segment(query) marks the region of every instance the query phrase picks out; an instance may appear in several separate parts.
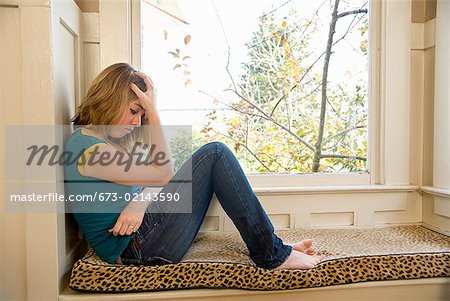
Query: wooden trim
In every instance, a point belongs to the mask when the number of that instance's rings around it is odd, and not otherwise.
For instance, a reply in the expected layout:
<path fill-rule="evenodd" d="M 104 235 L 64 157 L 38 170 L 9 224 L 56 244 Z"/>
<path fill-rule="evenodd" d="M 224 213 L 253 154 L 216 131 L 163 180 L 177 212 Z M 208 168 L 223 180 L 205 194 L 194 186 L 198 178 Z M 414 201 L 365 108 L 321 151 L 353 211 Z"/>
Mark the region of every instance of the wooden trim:
<path fill-rule="evenodd" d="M 425 193 L 436 196 L 438 196 L 446 198 L 450 198 L 450 189 L 446 189 L 430 186 L 420 186 L 420 190 Z"/>
<path fill-rule="evenodd" d="M 130 0 L 102 0 L 100 3 L 99 15 L 100 49 L 100 69 L 102 70 L 114 63 L 121 62 L 131 63 L 131 32 L 130 9 Z"/>
<path fill-rule="evenodd" d="M 141 12 L 141 0 L 131 0 L 130 5 L 131 3 L 130 14 L 130 19 L 131 25 L 130 23 L 131 46 L 131 63 L 135 68 L 140 69 L 142 68 L 142 56 L 141 52 L 142 44 L 142 32 L 141 27 L 142 29 Z"/>
<path fill-rule="evenodd" d="M 435 46 L 435 18 L 425 23 L 411 23 L 411 50 L 425 50 Z"/>
<path fill-rule="evenodd" d="M 421 225 L 424 227 L 439 233 L 450 237 L 450 232 L 443 229 L 437 227 L 433 225 L 423 222 L 421 222 Z"/>
<path fill-rule="evenodd" d="M 424 23 L 411 23 L 411 50 L 423 50 L 424 48 Z"/>
<path fill-rule="evenodd" d="M 41 6 L 39 7 L 50 7 L 50 0 L 0 0 L 0 5 L 6 7 L 6 6 L 10 7 L 12 6 L 19 7 L 24 7 L 28 6 L 35 7 Z"/>
<path fill-rule="evenodd" d="M 85 43 L 98 43 L 100 42 L 99 23 L 99 14 L 97 13 L 82 13 L 81 16 L 81 34 L 82 42 Z"/>
<path fill-rule="evenodd" d="M 448 278 L 432 278 L 430 279 L 423 279 L 369 282 L 316 288 L 276 291 L 255 291 L 232 289 L 195 289 L 159 292 L 123 293 L 119 294 L 89 294 L 76 292 L 68 288 L 59 297 L 59 301 L 72 301 L 81 300 L 85 301 L 120 300 L 203 300 L 272 300 L 276 299 L 283 300 L 307 300 L 324 301 L 332 300 L 336 301 L 353 300 L 393 300 L 397 301 L 416 300 L 442 300 L 448 283 Z"/>
<path fill-rule="evenodd" d="M 335 185 L 366 185 L 370 184 L 370 173 L 366 172 L 352 172 L 348 173 L 318 173 L 296 174 L 247 174 L 247 178 L 253 187 L 280 187 L 303 186 L 312 186 Z"/>
<path fill-rule="evenodd" d="M 391 185 L 344 185 L 340 186 L 309 186 L 287 187 L 258 187 L 253 189 L 257 195 L 295 195 L 318 194 L 338 194 L 361 193 L 373 193 L 412 192 L 418 190 L 420 186 L 412 185 L 403 185 L 399 186 Z"/>
<path fill-rule="evenodd" d="M 369 1 L 369 78 L 369 85 L 368 89 L 369 97 L 368 120 L 368 154 L 367 167 L 370 173 L 370 184 L 380 184 L 384 182 L 384 174 L 382 162 L 383 156 L 383 150 L 384 137 L 381 125 L 383 121 L 381 97 L 381 88 L 380 84 L 381 80 L 381 25 L 382 21 L 381 10 L 381 0 Z"/>
<path fill-rule="evenodd" d="M 423 49 L 427 49 L 435 46 L 435 26 L 436 22 L 435 19 L 432 19 L 424 24 L 424 42 Z"/>
<path fill-rule="evenodd" d="M 381 14 L 382 18 L 381 27 L 381 60 L 380 127 L 381 167 L 380 184 L 398 185 L 409 184 L 410 167 L 410 79 L 411 35 L 410 31 L 411 15 L 411 0 L 397 1 L 382 0 Z"/>
<path fill-rule="evenodd" d="M 188 22 L 173 14 L 172 14 L 165 10 L 160 8 L 159 6 L 153 4 L 149 1 L 145 0 L 142 1 L 146 2 L 149 5 L 160 11 L 165 14 L 186 25 L 190 25 L 189 24 Z"/>
<path fill-rule="evenodd" d="M 74 0 L 82 12 L 91 12 L 98 13 L 99 11 L 99 0 Z"/>

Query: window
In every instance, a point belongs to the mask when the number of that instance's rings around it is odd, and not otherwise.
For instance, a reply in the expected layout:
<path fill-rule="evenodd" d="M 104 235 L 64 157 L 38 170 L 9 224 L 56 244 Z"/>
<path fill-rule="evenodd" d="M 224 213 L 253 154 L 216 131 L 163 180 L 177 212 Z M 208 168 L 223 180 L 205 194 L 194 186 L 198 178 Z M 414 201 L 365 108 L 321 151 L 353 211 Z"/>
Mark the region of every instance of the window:
<path fill-rule="evenodd" d="M 159 91 L 158 105 L 164 124 L 191 124 L 193 128 L 193 150 L 209 141 L 222 141 L 233 149 L 246 173 L 324 173 L 363 172 L 367 170 L 368 88 L 369 61 L 368 44 L 368 1 L 265 0 L 261 1 L 198 0 L 152 1 L 142 2 L 143 31 L 142 36 L 142 69 L 151 76 Z M 329 33 L 335 29 L 331 41 Z"/>

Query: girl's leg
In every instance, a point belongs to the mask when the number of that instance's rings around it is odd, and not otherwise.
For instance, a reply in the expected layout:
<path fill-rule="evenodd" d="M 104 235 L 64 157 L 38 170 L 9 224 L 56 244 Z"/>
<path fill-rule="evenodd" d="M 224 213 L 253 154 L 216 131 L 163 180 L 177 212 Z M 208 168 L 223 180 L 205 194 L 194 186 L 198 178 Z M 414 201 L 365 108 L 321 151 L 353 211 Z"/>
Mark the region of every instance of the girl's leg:
<path fill-rule="evenodd" d="M 222 207 L 238 229 L 249 250 L 251 258 L 257 266 L 272 269 L 282 264 L 291 253 L 292 247 L 284 244 L 280 238 L 275 235 L 273 226 L 252 189 L 239 163 L 232 152 L 224 143 L 214 142 L 205 145 L 200 148 L 186 161 L 175 175 L 170 183 L 163 188 L 162 193 L 179 193 L 180 201 L 176 202 L 156 202 L 159 206 L 155 207 L 151 203 L 150 210 L 156 208 L 168 213 L 146 213 L 143 223 L 136 233 L 132 248 L 128 248 L 122 256 L 125 263 L 132 252 L 139 260 L 133 262 L 148 265 L 175 262 L 179 262 L 184 256 L 190 247 L 199 230 L 208 209 L 213 193 L 215 193 Z M 182 201 L 192 199 L 192 207 L 188 206 L 190 213 L 169 213 L 172 212 L 186 212 L 186 204 Z"/>

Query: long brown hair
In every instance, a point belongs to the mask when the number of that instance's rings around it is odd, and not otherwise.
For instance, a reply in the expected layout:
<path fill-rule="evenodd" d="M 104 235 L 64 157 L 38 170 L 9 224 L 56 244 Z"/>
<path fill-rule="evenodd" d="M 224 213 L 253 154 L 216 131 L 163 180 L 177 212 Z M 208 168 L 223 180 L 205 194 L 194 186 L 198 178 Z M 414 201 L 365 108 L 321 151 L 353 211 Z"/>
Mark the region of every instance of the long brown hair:
<path fill-rule="evenodd" d="M 116 63 L 106 68 L 98 74 L 91 84 L 84 99 L 80 105 L 76 110 L 75 116 L 71 119 L 74 125 L 74 130 L 85 125 L 95 125 L 103 134 L 107 139 L 120 145 L 130 152 L 135 142 L 140 142 L 149 146 L 149 138 L 147 126 L 142 126 L 136 129 L 131 133 L 121 138 L 116 139 L 109 136 L 107 132 L 107 126 L 116 124 L 120 119 L 124 111 L 128 109 L 129 103 L 137 99 L 136 95 L 130 88 L 131 83 L 135 83 L 144 93 L 147 89 L 146 85 L 142 78 L 134 74 L 135 69 L 127 63 Z M 144 116 L 141 125 L 149 125 L 148 119 Z"/>

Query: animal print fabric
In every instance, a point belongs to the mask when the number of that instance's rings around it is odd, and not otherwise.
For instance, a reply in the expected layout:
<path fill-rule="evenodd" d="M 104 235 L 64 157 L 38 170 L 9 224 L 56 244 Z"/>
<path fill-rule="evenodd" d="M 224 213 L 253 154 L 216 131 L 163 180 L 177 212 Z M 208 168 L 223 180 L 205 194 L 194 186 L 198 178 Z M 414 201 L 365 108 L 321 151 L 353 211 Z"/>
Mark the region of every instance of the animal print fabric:
<path fill-rule="evenodd" d="M 234 288 L 254 290 L 280 290 L 316 287 L 372 281 L 442 277 L 450 277 L 450 237 L 443 235 L 420 226 L 400 226 L 396 227 L 363 229 L 293 229 L 275 231 L 287 243 L 294 243 L 307 238 L 311 238 L 317 253 L 325 256 L 324 260 L 315 268 L 310 270 L 270 270 L 256 267 L 250 258 L 246 247 L 238 233 L 211 233 L 205 232 L 199 233 L 192 246 L 180 263 L 157 266 L 127 266 L 102 262 L 91 248 L 82 259 L 76 262 L 72 270 L 69 287 L 75 290 L 98 292 L 119 292 L 152 291 L 189 288 Z"/>

